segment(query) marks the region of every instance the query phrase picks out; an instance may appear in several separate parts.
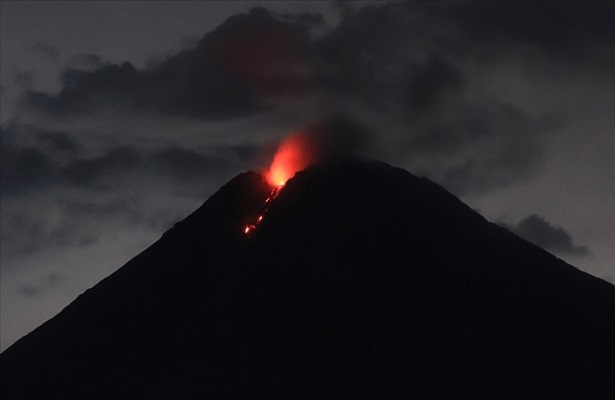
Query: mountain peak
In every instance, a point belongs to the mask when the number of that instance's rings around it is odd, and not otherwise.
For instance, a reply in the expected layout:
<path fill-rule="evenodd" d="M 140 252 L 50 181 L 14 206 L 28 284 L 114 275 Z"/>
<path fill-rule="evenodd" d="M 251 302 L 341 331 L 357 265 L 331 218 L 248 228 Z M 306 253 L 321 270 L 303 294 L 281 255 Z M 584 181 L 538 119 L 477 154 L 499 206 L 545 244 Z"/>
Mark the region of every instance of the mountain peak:
<path fill-rule="evenodd" d="M 233 178 L 191 215 L 171 229 L 156 243 L 72 303 L 66 309 L 2 353 L 2 398 L 189 398 L 200 397 L 235 398 L 409 397 L 428 398 L 607 398 L 615 392 L 615 339 L 615 288 L 572 267 L 543 250 L 489 222 L 437 184 L 383 163 L 345 159 L 315 165 L 295 174 L 269 202 L 273 189 L 260 174 L 250 171 Z M 243 228 L 258 216 L 264 217 L 248 235 Z"/>

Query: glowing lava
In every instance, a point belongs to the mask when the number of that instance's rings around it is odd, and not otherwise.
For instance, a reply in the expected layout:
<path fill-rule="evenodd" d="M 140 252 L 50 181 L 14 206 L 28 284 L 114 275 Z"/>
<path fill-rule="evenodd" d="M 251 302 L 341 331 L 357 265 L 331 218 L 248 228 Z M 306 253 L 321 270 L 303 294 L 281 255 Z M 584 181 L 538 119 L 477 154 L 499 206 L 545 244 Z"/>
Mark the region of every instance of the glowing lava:
<path fill-rule="evenodd" d="M 266 200 L 261 214 L 243 228 L 244 234 L 250 235 L 263 220 L 268 211 L 269 203 L 276 198 L 288 180 L 297 172 L 304 169 L 315 161 L 318 157 L 319 143 L 305 132 L 300 131 L 289 136 L 280 144 L 275 155 L 271 165 L 264 175 L 272 190 Z"/>
<path fill-rule="evenodd" d="M 271 201 L 277 197 L 282 188 L 283 188 L 284 184 L 280 184 L 272 189 L 270 195 L 266 198 L 264 211 L 253 221 L 245 226 L 243 231 L 245 235 L 250 235 L 263 220 L 265 215 L 268 211 L 268 205 Z"/>
<path fill-rule="evenodd" d="M 313 162 L 315 155 L 314 145 L 308 135 L 302 132 L 298 132 L 289 136 L 280 144 L 269 169 L 266 173 L 266 179 L 272 187 L 277 187 L 285 184 L 287 180 L 293 176 L 297 172 L 304 169 Z"/>

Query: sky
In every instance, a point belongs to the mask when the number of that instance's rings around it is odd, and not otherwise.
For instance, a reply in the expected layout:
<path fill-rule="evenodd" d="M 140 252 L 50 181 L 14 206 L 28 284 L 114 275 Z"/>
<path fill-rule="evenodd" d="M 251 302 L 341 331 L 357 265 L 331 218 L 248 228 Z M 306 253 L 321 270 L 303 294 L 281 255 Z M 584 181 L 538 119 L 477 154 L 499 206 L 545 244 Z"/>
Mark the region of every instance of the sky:
<path fill-rule="evenodd" d="M 332 116 L 349 122 L 337 145 L 358 156 L 379 159 L 441 184 L 492 222 L 498 223 L 586 272 L 615 284 L 615 49 L 615 3 L 565 2 L 478 3 L 320 2 L 5 2 L 0 2 L 0 185 L 0 351 L 53 316 L 83 292 L 155 242 L 163 232 L 195 210 L 224 183 L 242 171 L 266 168 L 281 138 Z"/>

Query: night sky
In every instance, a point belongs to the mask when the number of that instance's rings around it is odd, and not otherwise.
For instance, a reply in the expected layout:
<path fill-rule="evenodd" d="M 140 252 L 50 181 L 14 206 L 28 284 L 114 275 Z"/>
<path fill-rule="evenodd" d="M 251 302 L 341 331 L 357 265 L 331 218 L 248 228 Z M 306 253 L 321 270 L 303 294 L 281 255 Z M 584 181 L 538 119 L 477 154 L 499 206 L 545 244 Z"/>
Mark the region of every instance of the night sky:
<path fill-rule="evenodd" d="M 1 278 L 0 305 L 2 350 L 52 316 L 78 296 L 157 240 L 163 232 L 193 211 L 230 178 L 243 171 L 265 169 L 281 138 L 332 115 L 341 116 L 359 129 L 343 134 L 340 146 L 359 156 L 379 159 L 431 179 L 447 188 L 491 221 L 502 225 L 589 273 L 615 283 L 615 23 L 615 3 L 511 3 L 165 2 L 1 2 Z"/>

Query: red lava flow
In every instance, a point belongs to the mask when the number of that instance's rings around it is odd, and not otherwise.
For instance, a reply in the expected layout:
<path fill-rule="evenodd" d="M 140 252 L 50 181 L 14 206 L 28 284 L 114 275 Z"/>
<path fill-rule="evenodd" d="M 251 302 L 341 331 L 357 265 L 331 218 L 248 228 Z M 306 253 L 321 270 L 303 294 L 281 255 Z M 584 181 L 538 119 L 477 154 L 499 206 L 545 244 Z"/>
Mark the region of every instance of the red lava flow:
<path fill-rule="evenodd" d="M 247 235 L 251 234 L 256 228 L 263 220 L 265 215 L 268 211 L 268 205 L 271 201 L 277 197 L 283 187 L 285 182 L 273 188 L 270 194 L 265 201 L 265 207 L 262 213 L 253 221 L 245 226 L 243 232 Z"/>
<path fill-rule="evenodd" d="M 262 221 L 268 210 L 270 202 L 277 197 L 281 190 L 289 179 L 297 172 L 303 170 L 317 159 L 320 150 L 317 141 L 305 131 L 297 131 L 286 138 L 281 142 L 275 154 L 272 162 L 268 170 L 264 172 L 265 178 L 272 188 L 271 193 L 265 201 L 262 212 L 252 221 L 243 227 L 243 231 L 246 235 L 250 235 Z"/>

